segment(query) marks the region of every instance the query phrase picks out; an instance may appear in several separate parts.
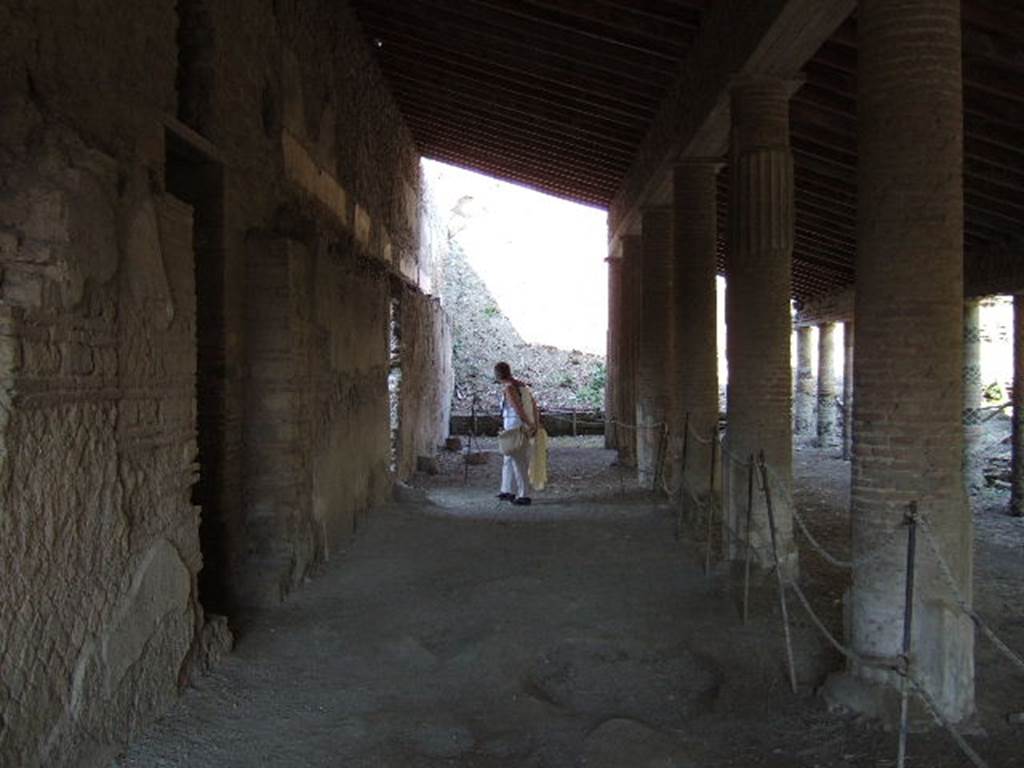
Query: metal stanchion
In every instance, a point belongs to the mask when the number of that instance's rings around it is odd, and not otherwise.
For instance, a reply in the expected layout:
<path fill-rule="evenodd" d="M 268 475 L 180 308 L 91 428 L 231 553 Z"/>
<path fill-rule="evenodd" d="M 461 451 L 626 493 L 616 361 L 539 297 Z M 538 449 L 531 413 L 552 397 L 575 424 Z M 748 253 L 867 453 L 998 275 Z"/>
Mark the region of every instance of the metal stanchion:
<path fill-rule="evenodd" d="M 664 474 L 663 468 L 666 450 L 668 428 L 666 424 L 662 424 L 660 432 L 660 437 L 655 458 L 655 463 L 653 479 L 653 490 L 657 493 L 663 480 Z"/>
<path fill-rule="evenodd" d="M 677 541 L 681 538 L 687 494 L 686 491 L 686 475 L 688 459 L 689 431 L 689 426 L 690 414 L 687 410 L 684 420 L 680 486 L 681 491 L 679 502 L 678 512 L 676 516 L 675 531 L 675 538 Z"/>
<path fill-rule="evenodd" d="M 748 620 L 750 570 L 752 550 L 751 533 L 754 475 L 754 458 L 752 453 L 748 460 L 748 486 L 746 520 L 746 531 L 745 535 L 746 543 L 744 570 L 743 611 L 742 620 L 745 625 Z"/>
<path fill-rule="evenodd" d="M 778 553 L 775 519 L 764 452 L 762 450 L 759 455 L 759 461 L 768 517 L 772 550 L 778 586 L 781 611 L 782 615 L 790 682 L 792 693 L 797 694 L 797 686 L 794 661 L 785 592 L 785 585 Z"/>
<path fill-rule="evenodd" d="M 911 502 L 907 513 L 907 543 L 904 617 L 902 647 L 902 659 L 904 675 L 901 680 L 901 701 L 899 739 L 896 768 L 905 768 L 906 746 L 908 730 L 908 710 L 909 690 L 908 679 L 910 672 L 910 658 L 912 639 L 912 629 L 915 571 L 917 511 L 917 502 Z"/>
<path fill-rule="evenodd" d="M 707 537 L 705 563 L 705 575 L 709 575 L 711 567 L 712 543 L 712 527 L 714 514 L 714 496 L 713 492 L 716 466 L 716 460 L 715 439 L 717 435 L 717 430 L 713 425 L 711 433 L 711 439 L 709 444 L 710 452 L 709 489 L 707 504 Z"/>

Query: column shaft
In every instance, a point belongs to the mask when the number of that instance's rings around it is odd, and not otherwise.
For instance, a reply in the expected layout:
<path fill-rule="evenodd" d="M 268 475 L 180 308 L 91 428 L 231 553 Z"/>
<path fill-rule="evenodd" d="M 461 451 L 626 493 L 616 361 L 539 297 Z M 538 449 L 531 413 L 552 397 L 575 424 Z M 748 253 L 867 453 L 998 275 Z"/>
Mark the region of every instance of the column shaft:
<path fill-rule="evenodd" d="M 673 184 L 673 218 L 672 315 L 669 419 L 673 460 L 671 476 L 674 486 L 680 486 L 686 423 L 693 434 L 686 443 L 686 489 L 698 499 L 714 490 L 709 486 L 712 444 L 703 443 L 717 433 L 718 421 L 716 309 L 717 215 L 717 174 L 722 162 L 716 159 L 694 159 L 684 161 L 675 168 Z"/>
<path fill-rule="evenodd" d="M 854 380 L 853 376 L 854 356 L 854 337 L 855 327 L 853 322 L 845 322 L 844 327 L 843 411 L 842 420 L 843 460 L 850 461 L 852 453 Z"/>
<path fill-rule="evenodd" d="M 608 313 L 606 345 L 605 390 L 605 447 L 611 449 L 617 448 L 617 438 L 618 434 L 617 421 L 620 417 L 617 389 L 621 371 L 620 355 L 622 324 L 621 258 L 613 255 L 608 258 Z"/>
<path fill-rule="evenodd" d="M 851 505 L 853 558 L 879 553 L 854 568 L 851 596 L 851 644 L 864 657 L 895 660 L 900 656 L 903 628 L 906 534 L 905 516 L 912 501 L 927 518 L 965 598 L 971 595 L 973 529 L 962 481 L 963 250 L 963 132 L 960 0 L 862 0 L 858 7 L 858 234 L 855 311 L 857 330 Z M 912 674 L 928 689 L 946 717 L 959 722 L 974 709 L 973 627 L 956 608 L 955 599 L 922 537 L 918 552 L 913 629 Z M 866 687 L 884 698 L 897 680 L 875 668 L 852 665 L 852 679 L 884 684 Z"/>
<path fill-rule="evenodd" d="M 1010 514 L 1016 516 L 1024 516 L 1024 295 L 1014 295 L 1013 314 L 1013 355 L 1012 436 L 1011 487 Z"/>
<path fill-rule="evenodd" d="M 812 338 L 813 330 L 811 326 L 802 326 L 797 329 L 797 362 L 794 407 L 794 433 L 801 436 L 810 434 L 813 430 L 816 395 L 815 390 L 815 377 L 812 365 Z"/>
<path fill-rule="evenodd" d="M 964 462 L 966 487 L 969 489 L 972 483 L 976 483 L 980 474 L 973 457 L 973 451 L 978 445 L 981 435 L 981 412 L 980 408 L 982 399 L 980 305 L 978 300 L 972 299 L 964 302 L 963 329 L 963 404 L 962 417 L 964 429 Z"/>
<path fill-rule="evenodd" d="M 792 535 L 792 512 L 785 501 L 791 498 L 792 454 L 792 377 L 790 357 L 791 329 L 791 265 L 794 227 L 793 210 L 793 164 L 789 146 L 788 83 L 777 79 L 750 79 L 735 86 L 732 93 L 732 131 L 729 236 L 726 261 L 726 314 L 729 373 L 727 450 L 723 456 L 725 524 L 742 537 L 747 533 L 747 458 L 763 452 L 770 472 L 779 556 L 786 573 L 795 574 L 797 558 Z M 770 529 L 763 495 L 756 494 L 749 535 L 760 565 L 772 565 Z M 743 547 L 731 549 L 732 556 L 742 556 Z"/>
<path fill-rule="evenodd" d="M 664 439 L 664 429 L 668 408 L 667 358 L 669 349 L 670 299 L 671 210 L 667 207 L 648 208 L 643 212 L 642 229 L 642 294 L 637 375 L 637 453 L 638 479 L 642 487 L 655 490 L 655 483 L 661 472 L 660 464 L 667 450 Z"/>
<path fill-rule="evenodd" d="M 635 427 L 637 407 L 636 384 L 640 327 L 642 260 L 642 244 L 640 236 L 628 235 L 622 238 L 620 274 L 621 278 L 621 302 L 618 374 L 616 386 L 617 408 L 621 422 L 618 432 L 617 441 L 620 463 L 626 466 L 636 466 L 637 431 Z"/>
<path fill-rule="evenodd" d="M 828 447 L 834 443 L 836 432 L 836 381 L 834 372 L 835 332 L 836 327 L 834 323 L 824 323 L 818 326 L 818 367 L 816 409 L 816 428 L 817 444 L 821 447 Z"/>

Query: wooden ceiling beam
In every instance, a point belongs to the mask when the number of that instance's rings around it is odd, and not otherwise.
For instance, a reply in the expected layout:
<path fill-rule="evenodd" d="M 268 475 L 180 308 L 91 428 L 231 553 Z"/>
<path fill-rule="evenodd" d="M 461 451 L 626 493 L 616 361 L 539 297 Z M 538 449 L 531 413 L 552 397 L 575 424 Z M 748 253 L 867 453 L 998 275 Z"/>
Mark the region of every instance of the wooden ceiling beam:
<path fill-rule="evenodd" d="M 625 141 L 636 142 L 635 136 L 642 133 L 642 126 L 626 124 L 622 120 L 599 116 L 575 109 L 568 105 L 561 105 L 547 99 L 509 94 L 497 94 L 457 87 L 451 79 L 403 73 L 388 67 L 386 74 L 395 92 L 411 89 L 441 100 L 453 100 L 485 108 L 492 106 L 501 110 L 529 117 L 535 117 L 561 121 L 599 135 L 610 134 Z"/>
<path fill-rule="evenodd" d="M 584 80 L 565 69 L 558 71 L 531 66 L 523 62 L 510 63 L 508 59 L 492 53 L 488 56 L 478 55 L 470 51 L 454 51 L 400 34 L 391 34 L 387 45 L 377 49 L 382 62 L 393 57 L 415 62 L 426 62 L 434 66 L 463 72 L 486 73 L 494 78 L 515 83 L 549 93 L 571 98 L 582 98 L 633 114 L 653 113 L 657 105 L 656 96 L 644 94 L 633 88 L 615 90 L 597 80 Z"/>
<path fill-rule="evenodd" d="M 699 14 L 687 24 L 676 24 L 678 37 L 674 39 L 665 35 L 657 28 L 651 28 L 650 34 L 638 35 L 623 23 L 622 15 L 618 15 L 619 24 L 594 18 L 594 4 L 587 4 L 563 2 L 560 7 L 552 8 L 551 4 L 538 2 L 534 0 L 514 0 L 510 3 L 499 0 L 468 0 L 473 4 L 523 21 L 523 27 L 543 26 L 564 34 L 576 35 L 606 45 L 616 46 L 678 63 L 692 43 L 693 36 L 699 24 Z"/>
<path fill-rule="evenodd" d="M 506 16 L 491 9 L 467 2 L 460 2 L 440 4 L 431 0 L 402 0 L 401 4 L 392 2 L 386 10 L 378 9 L 367 3 L 358 6 L 366 15 L 386 24 L 390 19 L 404 18 L 421 27 L 425 33 L 432 33 L 443 40 L 454 31 L 474 37 L 486 37 L 492 43 L 504 41 L 519 47 L 526 56 L 544 51 L 613 72 L 628 69 L 631 76 L 642 78 L 650 77 L 671 78 L 678 65 L 677 59 L 653 53 L 618 47 L 612 50 L 610 44 L 598 45 L 584 35 L 575 34 L 570 30 L 551 31 L 540 24 L 532 25 L 514 21 L 509 22 Z"/>
<path fill-rule="evenodd" d="M 422 147 L 424 156 L 452 165 L 477 172 L 524 186 L 571 201 L 604 209 L 607 207 L 608 196 L 607 192 L 593 185 L 563 184 L 553 181 L 550 174 L 511 170 L 507 166 L 494 162 L 488 153 L 478 153 L 474 150 L 452 151 L 446 146 L 433 146 L 428 143 Z"/>
<path fill-rule="evenodd" d="M 615 185 L 617 178 L 613 171 L 590 167 L 576 163 L 564 153 L 541 153 L 536 146 L 516 140 L 500 140 L 478 135 L 468 135 L 453 128 L 448 124 L 435 119 L 419 118 L 415 133 L 436 144 L 444 140 L 455 153 L 463 148 L 470 148 L 491 153 L 494 158 L 504 157 L 521 167 L 540 170 L 548 167 L 556 176 L 591 183 L 596 186 Z"/>
<path fill-rule="evenodd" d="M 565 148 L 569 153 L 592 158 L 599 164 L 618 169 L 629 162 L 629 152 L 622 147 L 574 132 L 570 126 L 559 126 L 555 123 L 530 122 L 528 118 L 516 115 L 485 112 L 470 105 L 452 103 L 449 109 L 439 109 L 437 102 L 421 94 L 411 95 L 401 94 L 400 100 L 407 120 L 412 121 L 422 118 L 457 123 L 461 121 L 460 130 L 468 134 L 478 133 L 486 134 L 498 139 L 511 133 L 536 144 L 560 149 Z"/>
<path fill-rule="evenodd" d="M 432 76 L 427 80 L 403 74 L 385 66 L 384 71 L 388 77 L 395 95 L 402 94 L 402 100 L 415 101 L 428 108 L 432 102 L 436 104 L 434 112 L 443 113 L 442 107 L 461 106 L 479 110 L 484 114 L 518 116 L 530 123 L 552 127 L 561 132 L 590 137 L 592 141 L 618 147 L 630 154 L 637 140 L 636 135 L 642 131 L 638 126 L 630 132 L 621 124 L 609 125 L 602 118 L 567 104 L 557 105 L 550 102 L 523 102 L 518 94 L 495 87 L 490 89 L 493 98 L 487 98 L 488 89 L 482 84 L 463 84 L 455 78 L 437 79 Z M 427 66 L 420 66 L 421 78 L 426 72 Z"/>
<path fill-rule="evenodd" d="M 436 20 L 424 23 L 397 13 L 385 13 L 364 2 L 357 11 L 370 38 L 377 41 L 381 48 L 386 48 L 393 35 L 407 45 L 422 45 L 460 55 L 470 54 L 485 67 L 489 57 L 514 64 L 519 61 L 524 68 L 586 83 L 593 83 L 598 89 L 603 81 L 606 89 L 623 93 L 635 91 L 649 96 L 659 94 L 667 78 L 637 75 L 628 68 L 610 66 L 563 53 L 556 48 L 546 48 L 521 42 L 503 35 L 479 34 L 464 26 L 446 26 Z"/>
<path fill-rule="evenodd" d="M 979 30 L 983 31 L 987 34 L 1019 44 L 1024 43 L 1024 12 L 1017 3 L 995 3 L 982 0 L 971 0 L 962 3 L 961 13 L 964 25 Z"/>
<path fill-rule="evenodd" d="M 642 4 L 634 3 L 624 4 L 603 0 L 519 0 L 523 5 L 553 11 L 569 18 L 585 20 L 605 28 L 628 31 L 632 35 L 642 38 L 652 38 L 668 42 L 674 39 L 673 35 L 691 34 L 699 28 L 704 8 L 684 3 L 670 3 L 657 7 L 649 0 Z"/>
<path fill-rule="evenodd" d="M 551 126 L 538 127 L 524 121 L 520 124 L 517 118 L 492 118 L 470 108 L 455 107 L 442 115 L 429 111 L 436 105 L 420 108 L 407 101 L 402 101 L 406 110 L 406 118 L 412 128 L 422 122 L 450 124 L 452 115 L 464 118 L 465 127 L 461 130 L 464 134 L 483 136 L 500 143 L 510 130 L 534 145 L 578 158 L 587 158 L 588 165 L 620 175 L 629 164 L 629 153 L 592 142 L 585 142 L 567 133 L 556 133 Z"/>
<path fill-rule="evenodd" d="M 613 100 L 647 109 L 657 104 L 658 87 L 652 82 L 640 83 L 619 78 L 581 72 L 577 62 L 561 63 L 542 57 L 523 58 L 482 44 L 477 40 L 468 45 L 453 46 L 450 41 L 440 41 L 424 37 L 420 28 L 409 29 L 399 19 L 388 27 L 386 41 L 381 38 L 381 47 L 374 49 L 383 53 L 392 45 L 412 54 L 423 53 L 446 62 L 455 62 L 474 69 L 494 68 L 509 76 L 521 75 L 559 87 L 563 86 L 585 93 L 595 94 L 600 93 Z"/>

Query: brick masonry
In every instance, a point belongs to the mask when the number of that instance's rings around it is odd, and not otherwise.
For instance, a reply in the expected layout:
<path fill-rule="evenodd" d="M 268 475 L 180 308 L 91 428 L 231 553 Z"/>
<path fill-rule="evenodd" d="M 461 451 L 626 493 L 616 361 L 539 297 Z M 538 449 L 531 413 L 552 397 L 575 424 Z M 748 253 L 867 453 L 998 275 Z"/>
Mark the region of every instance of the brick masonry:
<path fill-rule="evenodd" d="M 440 246 L 420 177 L 417 153 L 347 4 L 319 0 L 242 6 L 205 0 L 156 0 L 125 14 L 119 4 L 57 2 L 44 16 L 18 2 L 0 10 L 5 41 L 0 78 L 0 553 L 0 670 L 0 765 L 105 766 L 120 744 L 167 706 L 203 654 L 201 568 L 220 573 L 232 618 L 280 600 L 348 538 L 364 515 L 389 498 L 388 311 L 391 296 L 402 295 L 406 386 L 402 406 L 400 476 L 408 473 L 413 454 L 431 451 L 446 435 L 451 340 L 443 310 L 424 293 L 436 275 L 430 259 Z M 202 475 L 219 522 L 215 548 L 204 542 L 192 489 Z M 200 190 L 188 195 L 190 165 L 168 160 L 172 146 L 205 158 Z M 202 408 L 196 400 L 197 374 L 203 387 Z"/>
<path fill-rule="evenodd" d="M 825 447 L 833 444 L 837 436 L 837 407 L 836 403 L 837 393 L 835 370 L 835 323 L 822 323 L 818 328 L 818 362 L 816 422 L 816 438 L 818 446 Z"/>
<path fill-rule="evenodd" d="M 637 373 L 640 333 L 640 318 L 642 275 L 642 242 L 639 236 L 628 235 L 621 238 L 621 299 L 622 305 L 618 360 L 619 374 L 615 389 L 620 417 L 627 426 L 620 428 L 617 441 L 620 462 L 627 466 L 636 466 L 637 448 L 637 430 L 628 427 L 636 422 Z"/>
<path fill-rule="evenodd" d="M 972 578 L 972 524 L 962 482 L 963 244 L 963 140 L 960 5 L 956 0 L 866 0 L 859 5 L 858 133 L 859 175 L 854 421 L 851 502 L 854 556 L 887 547 L 886 554 L 854 570 L 850 609 L 853 650 L 875 658 L 895 658 L 901 653 L 905 543 L 903 520 L 910 502 L 916 502 L 929 519 L 964 594 L 970 597 Z M 955 721 L 969 717 L 974 707 L 973 627 L 957 610 L 932 557 L 918 561 L 913 660 L 916 674 L 939 704 L 945 716 Z M 854 669 L 856 679 L 878 680 L 877 671 Z"/>
<path fill-rule="evenodd" d="M 674 171 L 671 317 L 669 365 L 672 478 L 675 486 L 682 471 L 683 449 L 685 444 L 688 487 L 698 496 L 710 494 L 709 481 L 712 444 L 685 439 L 686 426 L 706 441 L 717 434 L 719 414 L 717 368 L 716 264 L 717 260 L 717 175 L 722 162 L 716 159 L 694 159 L 679 164 Z"/>
<path fill-rule="evenodd" d="M 605 419 L 606 423 L 605 436 L 605 448 L 617 449 L 619 429 L 617 422 L 621 417 L 620 395 L 617 390 L 622 373 L 620 360 L 622 343 L 623 312 L 622 277 L 623 265 L 621 254 L 612 253 L 607 260 L 608 268 L 608 322 L 606 352 Z"/>
<path fill-rule="evenodd" d="M 636 383 L 636 416 L 638 477 L 642 487 L 653 488 L 660 471 L 659 463 L 665 451 L 664 430 L 669 404 L 668 357 L 669 353 L 671 249 L 671 210 L 666 207 L 646 209 L 643 216 L 642 251 L 642 273 Z"/>
<path fill-rule="evenodd" d="M 815 373 L 812 366 L 812 352 L 813 330 L 812 326 L 801 326 L 796 329 L 796 359 L 794 407 L 794 434 L 803 436 L 811 434 L 814 429 L 814 415 L 816 398 L 815 385 Z"/>
<path fill-rule="evenodd" d="M 726 313 L 729 378 L 727 401 L 728 428 L 725 443 L 730 458 L 724 460 L 724 506 L 727 524 L 735 531 L 746 531 L 748 458 L 763 453 L 772 475 L 779 557 L 788 571 L 795 573 L 797 554 L 792 536 L 791 497 L 792 459 L 792 377 L 790 359 L 791 324 L 790 309 L 793 232 L 793 165 L 789 148 L 788 83 L 771 77 L 738 82 L 732 97 L 732 132 L 730 218 L 726 254 Z M 763 566 L 773 563 L 768 552 L 770 529 L 763 501 L 755 501 L 750 536 Z"/>

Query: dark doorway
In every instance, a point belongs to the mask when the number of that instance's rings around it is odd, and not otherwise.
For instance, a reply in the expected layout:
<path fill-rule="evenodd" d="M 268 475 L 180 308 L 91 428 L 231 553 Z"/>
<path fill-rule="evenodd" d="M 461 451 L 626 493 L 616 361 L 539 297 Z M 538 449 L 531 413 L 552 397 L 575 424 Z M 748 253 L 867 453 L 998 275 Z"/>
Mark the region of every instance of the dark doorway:
<path fill-rule="evenodd" d="M 168 192 L 192 207 L 196 298 L 196 344 L 197 350 L 196 387 L 199 478 L 192 491 L 192 504 L 201 507 L 199 530 L 203 564 L 198 581 L 200 603 L 207 613 L 230 615 L 229 572 L 224 486 L 225 448 L 225 367 L 223 178 L 222 167 L 212 146 L 180 125 L 176 130 L 166 130 L 166 187 Z"/>

